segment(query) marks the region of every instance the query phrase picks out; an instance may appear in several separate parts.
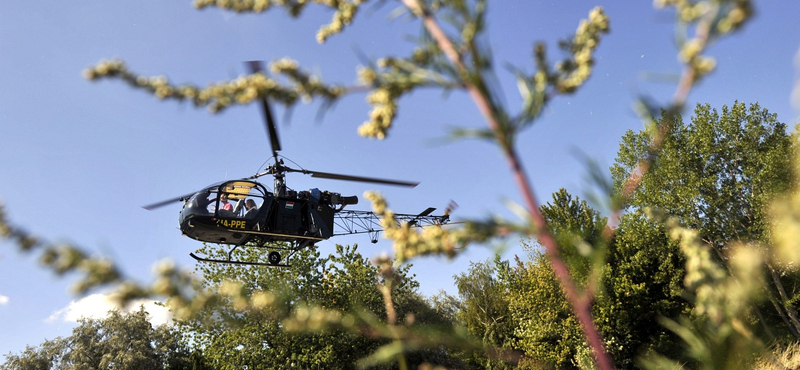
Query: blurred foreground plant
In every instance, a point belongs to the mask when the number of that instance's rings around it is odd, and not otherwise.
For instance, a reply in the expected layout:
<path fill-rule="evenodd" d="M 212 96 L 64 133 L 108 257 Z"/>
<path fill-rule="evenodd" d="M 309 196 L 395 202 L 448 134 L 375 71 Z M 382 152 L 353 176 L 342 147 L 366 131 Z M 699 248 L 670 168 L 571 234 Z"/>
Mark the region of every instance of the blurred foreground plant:
<path fill-rule="evenodd" d="M 693 359 L 700 369 L 751 369 L 756 354 L 764 345 L 751 328 L 750 317 L 752 308 L 764 287 L 761 253 L 751 246 L 744 245 L 732 246 L 728 264 L 730 272 L 723 268 L 714 258 L 712 249 L 700 239 L 696 231 L 682 228 L 675 219 L 665 219 L 663 214 L 651 213 L 651 217 L 663 220 L 667 225 L 672 238 L 679 241 L 682 250 L 686 256 L 686 265 L 685 284 L 688 292 L 692 294 L 693 308 L 692 317 L 682 317 L 677 321 L 667 318 L 661 320 L 662 324 L 674 332 L 686 343 L 687 357 Z M 655 354 L 650 354 L 641 361 L 644 367 L 653 369 L 682 368 L 681 362 Z"/>

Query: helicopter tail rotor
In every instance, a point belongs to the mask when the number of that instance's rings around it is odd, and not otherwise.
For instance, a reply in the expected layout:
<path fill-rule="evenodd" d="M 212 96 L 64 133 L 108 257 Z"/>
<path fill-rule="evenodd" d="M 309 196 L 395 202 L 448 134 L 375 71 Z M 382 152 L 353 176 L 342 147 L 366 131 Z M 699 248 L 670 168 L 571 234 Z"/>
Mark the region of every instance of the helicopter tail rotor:
<path fill-rule="evenodd" d="M 451 200 L 450 200 L 444 212 L 444 213 L 445 216 L 449 216 L 451 212 L 458 208 L 458 204 L 455 201 Z"/>

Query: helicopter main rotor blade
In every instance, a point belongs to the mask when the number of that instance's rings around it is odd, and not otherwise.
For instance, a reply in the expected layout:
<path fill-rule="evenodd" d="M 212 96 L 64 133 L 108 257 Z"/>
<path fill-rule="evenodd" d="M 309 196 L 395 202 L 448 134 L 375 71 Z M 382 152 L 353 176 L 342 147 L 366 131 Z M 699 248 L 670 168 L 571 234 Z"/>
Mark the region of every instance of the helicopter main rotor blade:
<path fill-rule="evenodd" d="M 322 172 L 314 171 L 302 171 L 305 173 L 309 173 L 312 177 L 351 181 L 363 182 L 410 187 L 416 187 L 420 182 L 414 182 L 394 180 L 346 175 Z"/>
<path fill-rule="evenodd" d="M 265 97 L 261 99 L 260 98 L 262 110 L 265 120 L 266 127 L 272 150 L 273 156 L 277 159 L 277 152 L 281 150 L 281 147 L 277 132 L 276 126 L 274 120 L 269 104 Z M 258 73 L 263 71 L 263 67 L 261 61 L 251 61 L 247 63 L 253 74 Z"/>
<path fill-rule="evenodd" d="M 162 201 L 152 204 L 141 207 L 147 210 L 151 210 L 165 206 L 176 202 L 183 201 L 187 199 L 193 195 L 195 193 L 190 193 L 192 194 L 188 194 L 177 197 Z"/>

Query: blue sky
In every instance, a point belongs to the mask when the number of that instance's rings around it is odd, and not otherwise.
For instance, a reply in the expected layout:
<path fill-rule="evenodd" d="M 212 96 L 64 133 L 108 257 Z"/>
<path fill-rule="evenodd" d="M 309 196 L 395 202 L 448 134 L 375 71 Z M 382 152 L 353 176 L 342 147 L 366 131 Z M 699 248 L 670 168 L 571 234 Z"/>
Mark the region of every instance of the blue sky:
<path fill-rule="evenodd" d="M 239 15 L 215 9 L 196 11 L 189 1 L 70 2 L 17 0 L 6 3 L 0 17 L 0 196 L 12 221 L 49 240 L 74 242 L 97 254 L 110 256 L 123 265 L 126 273 L 147 283 L 153 263 L 167 258 L 190 270 L 194 263 L 188 256 L 200 243 L 181 236 L 177 227 L 178 205 L 148 212 L 140 206 L 200 189 L 207 184 L 254 174 L 269 157 L 269 147 L 257 106 L 236 107 L 216 116 L 186 104 L 162 101 L 117 81 L 87 82 L 80 71 L 102 59 L 121 58 L 136 72 L 147 75 L 167 75 L 173 82 L 203 85 L 244 74 L 243 61 L 291 57 L 329 82 L 352 84 L 364 56 L 370 60 L 387 55 L 406 56 L 412 46 L 407 37 L 418 35 L 419 25 L 404 18 L 386 20 L 397 3 L 360 13 L 354 25 L 320 46 L 313 37 L 321 24 L 328 22 L 332 13 L 311 5 L 302 19 L 291 19 L 280 8 L 262 15 Z M 512 77 L 503 67 L 506 62 L 531 72 L 532 44 L 540 40 L 549 44 L 551 61 L 560 59 L 555 47 L 557 39 L 569 36 L 594 5 L 602 5 L 611 19 L 611 33 L 600 42 L 594 75 L 577 95 L 556 98 L 539 122 L 519 137 L 519 148 L 541 204 L 561 186 L 585 199 L 589 187 L 584 163 L 574 154 L 578 149 L 606 169 L 613 161 L 623 132 L 643 127 L 630 108 L 635 95 L 649 94 L 661 102 L 669 101 L 675 85 L 646 79 L 648 73 L 679 73 L 671 12 L 653 10 L 651 2 L 504 0 L 489 3 L 488 42 L 496 57 L 497 75 L 507 107 L 513 112 L 521 103 Z M 460 205 L 453 218 L 475 218 L 498 214 L 512 218 L 503 202 L 519 200 L 518 192 L 498 149 L 484 142 L 471 140 L 446 144 L 441 141 L 451 127 L 485 127 L 476 109 L 464 94 L 429 90 L 402 99 L 396 126 L 386 141 L 373 141 L 356 136 L 356 128 L 366 119 L 369 108 L 362 95 L 350 95 L 317 121 L 317 104 L 296 106 L 288 122 L 281 107 L 277 107 L 282 154 L 307 169 L 422 182 L 417 188 L 407 189 L 289 176 L 288 183 L 294 189 L 318 188 L 360 197 L 366 189 L 382 191 L 395 211 L 413 214 L 431 206 L 443 209 L 451 198 Z M 691 93 L 690 105 L 706 102 L 717 108 L 738 101 L 758 102 L 792 127 L 799 117 L 789 98 L 798 73 L 793 64 L 800 42 L 796 21 L 800 8 L 800 1 L 757 2 L 757 17 L 740 32 L 710 49 L 720 68 Z M 76 317 L 104 307 L 103 294 L 78 298 L 69 293 L 70 277 L 58 278 L 38 267 L 34 255 L 21 254 L 5 242 L 0 250 L 0 356 L 70 332 Z M 467 269 L 470 261 L 489 259 L 494 246 L 473 245 L 454 262 L 434 257 L 413 261 L 422 294 L 433 294 L 442 289 L 455 293 L 452 276 Z M 358 243 L 360 251 L 370 257 L 392 249 L 386 240 L 372 245 L 366 236 L 336 238 L 318 244 L 323 252 L 334 252 L 333 245 Z M 516 240 L 509 241 L 504 258 L 523 253 Z M 363 201 L 355 209 L 370 209 Z"/>

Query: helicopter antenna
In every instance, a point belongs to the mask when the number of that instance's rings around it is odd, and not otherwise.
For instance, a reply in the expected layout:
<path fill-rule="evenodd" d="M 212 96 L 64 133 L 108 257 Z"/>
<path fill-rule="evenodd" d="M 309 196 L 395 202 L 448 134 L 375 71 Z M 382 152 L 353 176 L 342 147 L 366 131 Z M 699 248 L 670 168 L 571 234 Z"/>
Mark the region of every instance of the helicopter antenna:
<path fill-rule="evenodd" d="M 260 164 L 257 171 L 256 170 L 256 175 L 253 176 L 259 176 L 260 170 L 265 167 L 271 158 L 269 158 L 263 162 L 262 162 L 261 166 Z M 258 178 L 256 177 L 252 177 L 251 175 L 251 178 Z"/>

